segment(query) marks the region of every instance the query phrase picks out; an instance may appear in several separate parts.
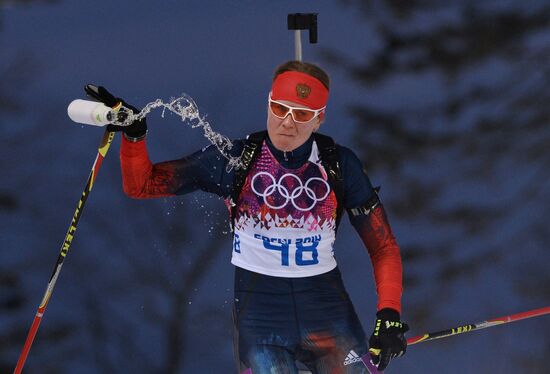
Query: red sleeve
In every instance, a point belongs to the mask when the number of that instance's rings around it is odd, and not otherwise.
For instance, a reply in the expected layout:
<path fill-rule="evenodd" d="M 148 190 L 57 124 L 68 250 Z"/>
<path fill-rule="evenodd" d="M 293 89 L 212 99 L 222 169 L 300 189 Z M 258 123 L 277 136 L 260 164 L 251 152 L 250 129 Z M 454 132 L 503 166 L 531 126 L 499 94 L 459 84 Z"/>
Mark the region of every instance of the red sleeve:
<path fill-rule="evenodd" d="M 368 215 L 350 216 L 350 221 L 358 232 L 368 251 L 373 265 L 376 285 L 378 296 L 378 302 L 377 311 L 386 308 L 391 308 L 401 313 L 402 275 L 402 265 L 399 247 L 393 234 L 385 213 L 383 206 L 379 203 Z"/>
<path fill-rule="evenodd" d="M 175 167 L 169 162 L 157 164 L 153 165 L 149 158 L 146 147 L 146 140 L 139 141 L 134 143 L 129 141 L 122 136 L 120 155 L 122 178 L 123 190 L 129 197 L 141 199 L 168 196 L 174 196 L 178 186 Z"/>

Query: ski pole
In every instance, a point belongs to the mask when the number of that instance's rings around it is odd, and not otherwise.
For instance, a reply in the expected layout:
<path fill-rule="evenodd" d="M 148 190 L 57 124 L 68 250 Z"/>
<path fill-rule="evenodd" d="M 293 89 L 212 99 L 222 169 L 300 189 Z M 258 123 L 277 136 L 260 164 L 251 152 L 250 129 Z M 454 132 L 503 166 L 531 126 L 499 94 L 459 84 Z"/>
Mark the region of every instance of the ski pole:
<path fill-rule="evenodd" d="M 433 340 L 451 336 L 495 326 L 530 318 L 541 316 L 546 314 L 550 314 L 550 306 L 545 307 L 529 311 L 519 313 L 507 316 L 496 318 L 481 322 L 470 324 L 449 329 L 436 332 L 428 333 L 407 339 L 408 346 L 411 345 L 431 340 Z"/>
<path fill-rule="evenodd" d="M 103 160 L 114 138 L 115 132 L 111 132 L 106 130 L 99 145 L 97 154 L 84 190 L 78 203 L 68 230 L 64 240 L 52 274 L 41 302 L 35 316 L 13 374 L 20 374 L 22 370 L 46 308 L 61 270 L 63 263 L 73 239 L 80 218 L 85 204 L 92 188 Z"/>
<path fill-rule="evenodd" d="M 471 324 L 464 325 L 440 331 L 427 333 L 407 339 L 407 344 L 411 345 L 432 340 L 439 339 L 460 334 L 504 324 L 535 317 L 550 314 L 550 306 L 546 306 L 541 308 L 497 318 Z M 380 373 L 371 362 L 369 353 L 361 357 L 364 363 L 372 374 L 376 374 Z M 371 349 L 368 351 L 376 355 L 380 354 L 380 349 Z"/>

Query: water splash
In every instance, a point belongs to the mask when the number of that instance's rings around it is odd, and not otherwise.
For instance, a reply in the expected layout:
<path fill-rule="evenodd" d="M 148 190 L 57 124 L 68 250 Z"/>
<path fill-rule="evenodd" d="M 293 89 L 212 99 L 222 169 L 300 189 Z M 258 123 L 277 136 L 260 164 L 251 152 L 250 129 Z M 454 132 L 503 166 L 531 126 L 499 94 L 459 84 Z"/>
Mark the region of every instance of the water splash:
<path fill-rule="evenodd" d="M 122 126 L 129 126 L 133 122 L 145 118 L 153 109 L 162 108 L 162 112 L 161 117 L 164 118 L 166 111 L 168 111 L 179 116 L 182 122 L 186 122 L 193 128 L 199 127 L 203 129 L 204 136 L 211 142 L 228 161 L 227 169 L 228 173 L 233 168 L 238 169 L 244 166 L 239 157 L 232 156 L 229 152 L 233 147 L 233 143 L 225 136 L 214 131 L 205 116 L 201 115 L 197 105 L 193 99 L 188 94 L 182 94 L 182 96 L 175 98 L 170 98 L 169 103 L 159 99 L 147 104 L 139 113 L 135 114 L 131 109 L 124 107 L 120 109 L 117 116 L 118 120 L 112 124 Z"/>

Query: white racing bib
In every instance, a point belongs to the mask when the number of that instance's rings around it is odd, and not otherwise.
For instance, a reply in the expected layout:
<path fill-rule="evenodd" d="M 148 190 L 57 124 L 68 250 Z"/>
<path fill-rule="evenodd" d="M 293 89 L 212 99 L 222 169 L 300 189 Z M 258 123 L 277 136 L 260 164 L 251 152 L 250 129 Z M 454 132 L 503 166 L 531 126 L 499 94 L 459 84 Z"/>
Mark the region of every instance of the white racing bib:
<path fill-rule="evenodd" d="M 286 169 L 280 165 L 264 142 L 260 154 L 251 168 L 237 202 L 237 207 L 234 222 L 235 231 L 233 245 L 232 263 L 236 266 L 266 275 L 286 277 L 305 277 L 325 273 L 336 267 L 333 249 L 335 235 L 337 202 L 335 193 L 331 190 L 326 173 L 319 160 L 318 149 L 314 141 L 308 162 L 298 169 Z"/>

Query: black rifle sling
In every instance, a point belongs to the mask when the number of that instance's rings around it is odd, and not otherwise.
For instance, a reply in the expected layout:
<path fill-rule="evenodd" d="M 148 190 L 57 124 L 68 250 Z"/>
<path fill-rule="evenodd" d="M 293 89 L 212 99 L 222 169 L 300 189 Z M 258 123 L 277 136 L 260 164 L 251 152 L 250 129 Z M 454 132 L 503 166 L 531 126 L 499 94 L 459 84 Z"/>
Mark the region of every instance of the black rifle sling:
<path fill-rule="evenodd" d="M 318 133 L 314 133 L 314 138 L 319 151 L 320 160 L 328 176 L 328 181 L 336 196 L 337 203 L 336 230 L 337 230 L 342 216 L 344 205 L 344 189 L 343 178 L 340 163 L 340 159 L 335 142 L 331 137 Z"/>
<path fill-rule="evenodd" d="M 335 142 L 331 137 L 321 134 L 315 133 L 314 138 L 317 144 L 321 163 L 327 172 L 329 184 L 335 193 L 337 201 L 337 207 L 336 227 L 337 229 L 343 212 L 343 199 L 344 191 L 342 174 L 340 166 L 339 157 Z M 267 131 L 261 131 L 249 135 L 246 139 L 241 157 L 242 167 L 235 170 L 235 181 L 233 191 L 231 195 L 231 226 L 234 227 L 234 220 L 236 213 L 236 204 L 245 182 L 248 174 L 255 160 L 259 156 L 262 144 L 267 136 Z"/>

